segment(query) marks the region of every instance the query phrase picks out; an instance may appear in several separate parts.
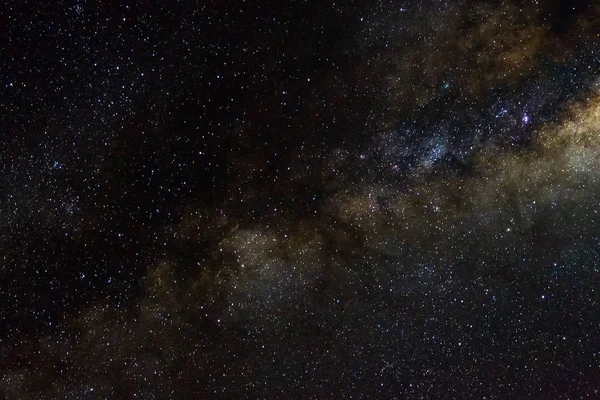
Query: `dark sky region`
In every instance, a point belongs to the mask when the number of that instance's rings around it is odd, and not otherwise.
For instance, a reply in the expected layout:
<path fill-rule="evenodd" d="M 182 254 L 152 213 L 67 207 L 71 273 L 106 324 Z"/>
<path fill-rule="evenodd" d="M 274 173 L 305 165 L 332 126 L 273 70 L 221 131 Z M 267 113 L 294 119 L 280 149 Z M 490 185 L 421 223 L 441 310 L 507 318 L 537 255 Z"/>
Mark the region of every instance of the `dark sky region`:
<path fill-rule="evenodd" d="M 600 399 L 600 3 L 593 1 L 348 0 L 344 1 L 4 1 L 0 11 L 0 397 L 10 399 Z"/>

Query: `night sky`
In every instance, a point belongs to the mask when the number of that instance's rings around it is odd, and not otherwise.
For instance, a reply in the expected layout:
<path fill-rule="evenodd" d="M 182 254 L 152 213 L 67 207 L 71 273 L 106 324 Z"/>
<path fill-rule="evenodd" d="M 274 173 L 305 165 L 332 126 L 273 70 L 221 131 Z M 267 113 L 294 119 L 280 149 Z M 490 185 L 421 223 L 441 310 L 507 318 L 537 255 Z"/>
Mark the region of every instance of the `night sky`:
<path fill-rule="evenodd" d="M 0 397 L 8 399 L 504 399 L 600 399 L 600 2 L 577 0 L 474 0 L 222 1 L 3 0 L 0 17 Z"/>

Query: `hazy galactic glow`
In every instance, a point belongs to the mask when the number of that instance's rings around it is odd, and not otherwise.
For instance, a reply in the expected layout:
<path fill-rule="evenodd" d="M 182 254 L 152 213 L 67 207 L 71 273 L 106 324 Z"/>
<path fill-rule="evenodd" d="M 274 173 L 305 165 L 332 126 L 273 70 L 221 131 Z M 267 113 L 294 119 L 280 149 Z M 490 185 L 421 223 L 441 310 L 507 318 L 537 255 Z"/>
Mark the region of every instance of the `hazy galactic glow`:
<path fill-rule="evenodd" d="M 362 2 L 169 2 L 113 4 L 77 0 L 69 3 L 6 2 L 1 9 L 0 156 L 0 398 L 11 400 L 68 399 L 599 399 L 600 355 L 600 200 L 600 8 L 594 1 L 506 1 L 369 0 Z"/>

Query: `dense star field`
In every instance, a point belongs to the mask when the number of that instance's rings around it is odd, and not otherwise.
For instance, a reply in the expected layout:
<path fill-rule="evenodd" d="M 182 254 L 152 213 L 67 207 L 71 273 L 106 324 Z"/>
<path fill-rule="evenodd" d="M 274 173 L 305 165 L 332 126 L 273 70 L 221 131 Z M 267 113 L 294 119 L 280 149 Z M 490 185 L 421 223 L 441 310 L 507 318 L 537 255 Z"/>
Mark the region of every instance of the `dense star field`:
<path fill-rule="evenodd" d="M 600 399 L 600 2 L 579 0 L 477 1 L 456 0 L 240 1 L 3 1 L 0 17 L 0 397 L 8 399 L 362 399 Z"/>

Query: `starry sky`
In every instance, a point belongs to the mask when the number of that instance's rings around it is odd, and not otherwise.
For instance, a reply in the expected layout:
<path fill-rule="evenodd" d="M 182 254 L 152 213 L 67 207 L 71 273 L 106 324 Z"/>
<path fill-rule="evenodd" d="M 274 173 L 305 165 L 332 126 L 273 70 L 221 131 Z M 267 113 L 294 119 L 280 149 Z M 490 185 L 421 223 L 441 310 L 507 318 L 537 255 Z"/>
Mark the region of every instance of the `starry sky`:
<path fill-rule="evenodd" d="M 600 399 L 600 4 L 594 1 L 528 0 L 168 1 L 4 0 L 0 13 L 0 397 L 8 399 L 362 399 Z"/>

